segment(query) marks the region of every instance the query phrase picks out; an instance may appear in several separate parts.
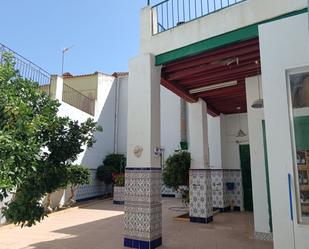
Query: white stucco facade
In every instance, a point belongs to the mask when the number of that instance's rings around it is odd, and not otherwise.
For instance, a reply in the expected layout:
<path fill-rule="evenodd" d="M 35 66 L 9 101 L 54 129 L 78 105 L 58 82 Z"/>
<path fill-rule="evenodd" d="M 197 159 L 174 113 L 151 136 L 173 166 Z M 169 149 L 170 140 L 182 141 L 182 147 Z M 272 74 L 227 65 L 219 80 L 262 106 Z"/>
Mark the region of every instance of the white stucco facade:
<path fill-rule="evenodd" d="M 248 0 L 233 6 L 209 15 L 184 24 L 173 29 L 152 36 L 152 13 L 151 8 L 147 7 L 142 10 L 141 15 L 141 24 L 140 53 L 152 53 L 156 55 L 171 51 L 201 41 L 244 27 L 264 21 L 294 11 L 305 8 L 307 5 L 307 0 L 300 0 L 296 1 L 292 0 Z"/>
<path fill-rule="evenodd" d="M 52 76 L 51 87 L 51 94 L 60 102 L 59 113 L 58 111 L 59 116 L 68 116 L 73 120 L 77 120 L 80 122 L 85 122 L 88 118 L 92 118 L 96 122 L 103 127 L 103 132 L 96 132 L 95 135 L 96 142 L 93 148 L 88 148 L 82 153 L 80 155 L 76 162 L 76 163 L 85 165 L 91 169 L 95 169 L 99 166 L 106 155 L 113 152 L 114 142 L 114 116 L 115 110 L 114 106 L 115 98 L 115 77 L 97 73 L 93 75 L 82 77 L 80 76 L 76 77 L 64 78 L 57 76 Z M 93 116 L 63 101 L 62 96 L 63 83 L 68 85 L 78 91 L 82 93 L 94 95 L 95 103 L 95 112 Z M 56 94 L 53 94 L 54 90 L 55 88 Z"/>
<path fill-rule="evenodd" d="M 286 74 L 288 70 L 309 65 L 309 45 L 308 14 L 304 14 L 262 25 L 259 28 L 262 68 L 263 93 L 265 105 L 264 111 L 266 124 L 267 141 L 269 165 L 270 183 L 273 216 L 274 242 L 275 249 L 303 249 L 308 248 L 309 240 L 308 242 L 309 226 L 298 224 L 297 219 L 295 197 L 295 180 L 292 181 L 292 209 L 294 217 L 292 221 L 288 184 L 288 174 L 292 175 L 294 180 L 292 143 L 291 136 L 290 118 L 287 88 L 287 79 Z"/>

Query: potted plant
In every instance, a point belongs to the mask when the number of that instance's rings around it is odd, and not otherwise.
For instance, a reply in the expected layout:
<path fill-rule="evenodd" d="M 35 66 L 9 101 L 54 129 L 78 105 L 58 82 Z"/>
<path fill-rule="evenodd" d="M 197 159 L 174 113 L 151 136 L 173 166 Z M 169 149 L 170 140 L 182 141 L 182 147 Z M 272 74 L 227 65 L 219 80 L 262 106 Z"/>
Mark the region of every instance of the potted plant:
<path fill-rule="evenodd" d="M 98 180 L 102 181 L 107 185 L 113 184 L 114 190 L 114 204 L 123 204 L 124 202 L 124 174 L 126 162 L 126 157 L 122 154 L 110 154 L 105 157 L 105 158 L 102 165 L 98 167 L 96 175 Z"/>
<path fill-rule="evenodd" d="M 191 160 L 191 156 L 189 152 L 185 151 L 181 151 L 173 154 L 174 155 L 169 156 L 166 162 L 166 166 L 163 171 L 163 180 L 165 185 L 180 193 L 182 198 L 183 203 L 186 205 L 189 203 L 189 172 Z"/>

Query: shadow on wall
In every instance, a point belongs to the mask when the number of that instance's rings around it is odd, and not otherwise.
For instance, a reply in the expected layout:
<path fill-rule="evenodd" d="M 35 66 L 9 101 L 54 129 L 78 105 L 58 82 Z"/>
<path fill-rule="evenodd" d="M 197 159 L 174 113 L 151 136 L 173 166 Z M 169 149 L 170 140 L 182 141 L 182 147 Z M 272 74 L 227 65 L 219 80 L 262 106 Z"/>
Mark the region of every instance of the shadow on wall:
<path fill-rule="evenodd" d="M 106 155 L 113 152 L 114 142 L 114 126 L 115 104 L 115 87 L 114 83 L 109 92 L 105 102 L 103 104 L 101 112 L 97 120 L 98 124 L 103 127 L 103 132 L 96 132 L 95 135 L 96 143 L 92 148 L 86 149 L 82 159 L 81 163 L 87 165 L 92 167 L 90 168 L 95 168 L 101 164 Z"/>
<path fill-rule="evenodd" d="M 103 183 L 99 182 L 96 178 L 96 168 L 103 163 L 102 162 L 106 155 L 112 153 L 114 148 L 114 134 L 115 128 L 114 124 L 115 106 L 115 98 L 116 90 L 115 83 L 113 83 L 110 89 L 103 88 L 107 90 L 106 97 L 105 101 L 101 105 L 102 107 L 101 112 L 97 120 L 98 124 L 103 127 L 103 132 L 96 132 L 95 135 L 96 142 L 92 148 L 87 148 L 84 153 L 81 160 L 81 164 L 88 166 L 91 170 L 92 176 L 92 184 L 86 185 L 81 186 L 77 192 L 77 200 L 89 198 L 102 195 L 110 194 L 112 190 L 111 186 L 108 186 Z"/>

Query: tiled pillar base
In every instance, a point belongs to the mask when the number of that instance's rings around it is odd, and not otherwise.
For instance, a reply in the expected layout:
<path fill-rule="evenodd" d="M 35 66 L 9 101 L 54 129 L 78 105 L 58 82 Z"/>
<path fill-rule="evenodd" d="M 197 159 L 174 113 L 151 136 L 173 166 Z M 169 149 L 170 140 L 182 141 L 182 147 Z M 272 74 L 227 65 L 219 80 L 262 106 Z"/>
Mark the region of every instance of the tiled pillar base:
<path fill-rule="evenodd" d="M 143 249 L 154 249 L 162 244 L 162 215 L 161 192 L 161 169 L 151 168 L 127 168 L 125 176 L 125 210 L 124 221 L 125 225 L 124 234 L 124 247 Z"/>
<path fill-rule="evenodd" d="M 113 195 L 113 204 L 118 205 L 124 205 L 124 193 L 125 187 L 114 186 Z"/>
<path fill-rule="evenodd" d="M 204 223 L 208 223 L 213 221 L 213 214 L 212 191 L 212 185 L 211 174 L 210 170 L 202 169 L 191 169 L 190 172 L 190 221 L 193 222 Z"/>
<path fill-rule="evenodd" d="M 219 169 L 218 170 L 214 169 L 215 170 L 211 170 L 212 188 L 212 190 L 213 210 L 218 210 L 221 212 L 225 212 L 229 210 L 229 204 L 227 198 L 226 187 L 224 183 L 224 179 L 223 174 L 224 174 L 223 170 Z"/>
<path fill-rule="evenodd" d="M 255 232 L 254 237 L 255 239 L 260 240 L 269 241 L 273 241 L 273 234 L 271 233 L 265 233 L 259 232 Z"/>

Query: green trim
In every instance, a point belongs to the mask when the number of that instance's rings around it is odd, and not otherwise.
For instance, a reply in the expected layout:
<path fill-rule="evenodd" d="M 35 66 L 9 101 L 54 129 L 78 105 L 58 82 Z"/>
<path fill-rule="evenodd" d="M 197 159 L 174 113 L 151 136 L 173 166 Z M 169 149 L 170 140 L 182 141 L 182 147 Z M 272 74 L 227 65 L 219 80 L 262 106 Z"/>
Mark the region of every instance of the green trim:
<path fill-rule="evenodd" d="M 270 22 L 297 15 L 302 14 L 307 12 L 307 8 L 305 8 L 300 10 L 294 11 L 280 16 L 245 27 L 236 30 L 214 37 L 198 42 L 184 47 L 161 54 L 156 56 L 156 66 L 168 63 L 172 61 L 180 59 L 186 57 L 195 55 L 213 49 L 228 45 L 229 44 L 251 39 L 257 37 L 258 37 L 258 26 L 261 24 Z"/>
<path fill-rule="evenodd" d="M 269 224 L 270 232 L 273 232 L 272 216 L 271 203 L 271 197 L 269 179 L 269 174 L 268 157 L 266 134 L 265 121 L 266 120 L 262 120 L 263 138 L 264 151 L 265 165 L 266 180 L 267 190 L 268 211 L 269 215 Z"/>
<path fill-rule="evenodd" d="M 254 38 L 258 36 L 258 32 L 257 25 L 253 25 L 247 27 L 218 36 L 189 45 L 182 48 L 178 49 L 156 56 L 156 65 L 161 65 L 167 63 L 171 61 L 185 57 L 194 55 L 209 50 L 243 40 L 247 40 L 251 38 Z"/>

